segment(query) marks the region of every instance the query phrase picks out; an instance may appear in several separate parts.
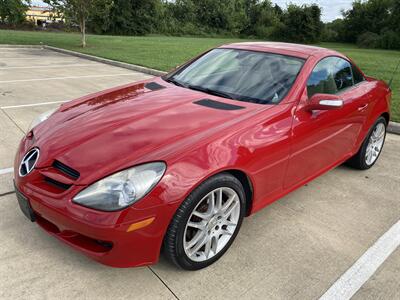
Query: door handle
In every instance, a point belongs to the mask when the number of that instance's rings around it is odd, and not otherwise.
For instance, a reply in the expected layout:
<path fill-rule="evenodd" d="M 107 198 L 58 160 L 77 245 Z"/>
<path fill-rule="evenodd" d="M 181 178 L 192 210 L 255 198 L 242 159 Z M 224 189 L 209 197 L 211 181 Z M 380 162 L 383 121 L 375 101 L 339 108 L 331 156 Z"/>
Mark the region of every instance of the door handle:
<path fill-rule="evenodd" d="M 362 111 L 366 109 L 368 107 L 368 103 L 366 104 L 365 104 L 361 106 L 358 107 L 358 111 Z"/>

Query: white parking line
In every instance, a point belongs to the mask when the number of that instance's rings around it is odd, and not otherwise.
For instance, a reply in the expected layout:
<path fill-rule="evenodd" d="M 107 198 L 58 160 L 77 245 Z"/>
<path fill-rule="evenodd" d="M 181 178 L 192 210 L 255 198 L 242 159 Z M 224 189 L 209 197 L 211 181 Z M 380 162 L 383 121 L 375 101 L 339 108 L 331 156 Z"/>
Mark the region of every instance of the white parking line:
<path fill-rule="evenodd" d="M 11 173 L 12 173 L 14 169 L 12 168 L 6 168 L 4 169 L 0 169 L 0 175 Z"/>
<path fill-rule="evenodd" d="M 69 100 L 64 100 L 66 101 L 60 101 L 46 102 L 38 103 L 26 104 L 18 105 L 6 106 L 0 107 L 0 109 L 8 109 L 12 108 L 29 107 L 38 106 L 54 104 L 63 103 L 67 102 Z"/>
<path fill-rule="evenodd" d="M 90 78 L 110 77 L 125 76 L 131 76 L 136 75 L 134 76 L 138 75 L 134 73 L 121 73 L 119 74 L 97 75 L 76 76 L 58 77 L 43 78 L 27 79 L 14 80 L 0 81 L 0 84 L 5 83 L 10 83 L 27 82 L 40 81 L 59 80 L 71 79 Z"/>
<path fill-rule="evenodd" d="M 340 300 L 350 299 L 362 286 L 375 272 L 382 264 L 400 244 L 400 220 L 395 224 L 383 235 L 345 272 L 325 293 L 319 300 L 341 299 Z"/>
<path fill-rule="evenodd" d="M 0 70 L 15 69 L 31 69 L 50 68 L 56 68 L 75 67 L 94 66 L 98 66 L 97 64 L 93 63 L 91 64 L 68 64 L 54 65 L 30 66 L 24 66 L 4 67 L 0 67 Z"/>

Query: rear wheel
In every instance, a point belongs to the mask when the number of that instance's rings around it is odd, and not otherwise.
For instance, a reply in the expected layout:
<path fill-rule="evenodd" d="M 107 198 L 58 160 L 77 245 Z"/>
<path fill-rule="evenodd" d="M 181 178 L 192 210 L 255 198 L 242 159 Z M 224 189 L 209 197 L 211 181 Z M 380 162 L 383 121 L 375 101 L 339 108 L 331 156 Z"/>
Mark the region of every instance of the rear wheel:
<path fill-rule="evenodd" d="M 387 124 L 385 118 L 381 117 L 375 122 L 357 154 L 350 159 L 347 163 L 351 166 L 358 169 L 363 170 L 371 168 L 377 160 L 382 150 L 384 143 L 386 135 L 386 130 Z"/>
<path fill-rule="evenodd" d="M 189 197 L 185 200 L 177 211 L 168 229 L 164 242 L 165 253 L 168 259 L 178 266 L 184 269 L 193 270 L 201 269 L 210 265 L 216 261 L 225 253 L 232 243 L 236 236 L 240 228 L 245 212 L 245 196 L 243 188 L 240 182 L 233 176 L 227 173 L 223 173 L 215 176 L 202 183 L 198 188 L 191 193 Z"/>

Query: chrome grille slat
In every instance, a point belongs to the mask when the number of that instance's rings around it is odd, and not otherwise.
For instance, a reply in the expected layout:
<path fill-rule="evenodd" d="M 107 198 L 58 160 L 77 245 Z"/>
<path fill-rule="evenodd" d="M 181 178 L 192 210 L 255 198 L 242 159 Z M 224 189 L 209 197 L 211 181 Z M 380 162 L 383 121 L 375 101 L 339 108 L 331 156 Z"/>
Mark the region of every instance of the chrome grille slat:
<path fill-rule="evenodd" d="M 71 178 L 75 180 L 76 180 L 79 178 L 80 174 L 79 172 L 64 164 L 57 160 L 54 160 L 53 165 L 52 163 L 53 168 L 57 169 L 58 170 Z"/>
<path fill-rule="evenodd" d="M 55 180 L 49 177 L 45 177 L 44 180 L 45 182 L 54 186 L 60 189 L 65 190 L 69 189 L 71 186 L 72 185 L 65 184 L 61 182 Z"/>

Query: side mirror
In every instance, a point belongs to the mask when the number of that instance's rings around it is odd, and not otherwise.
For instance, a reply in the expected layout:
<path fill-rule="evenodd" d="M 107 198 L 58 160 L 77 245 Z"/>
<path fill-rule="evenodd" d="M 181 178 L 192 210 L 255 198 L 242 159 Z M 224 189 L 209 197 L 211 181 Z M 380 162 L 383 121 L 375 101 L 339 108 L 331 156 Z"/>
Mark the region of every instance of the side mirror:
<path fill-rule="evenodd" d="M 309 111 L 318 110 L 326 110 L 339 109 L 343 107 L 343 100 L 339 97 L 337 95 L 325 94 L 314 94 L 308 101 L 306 105 L 306 109 Z"/>

